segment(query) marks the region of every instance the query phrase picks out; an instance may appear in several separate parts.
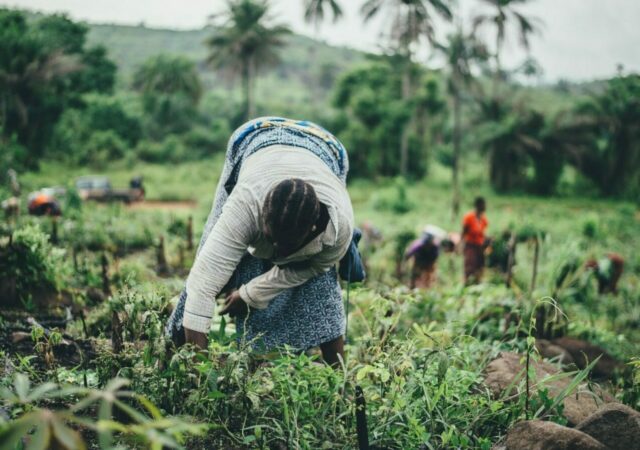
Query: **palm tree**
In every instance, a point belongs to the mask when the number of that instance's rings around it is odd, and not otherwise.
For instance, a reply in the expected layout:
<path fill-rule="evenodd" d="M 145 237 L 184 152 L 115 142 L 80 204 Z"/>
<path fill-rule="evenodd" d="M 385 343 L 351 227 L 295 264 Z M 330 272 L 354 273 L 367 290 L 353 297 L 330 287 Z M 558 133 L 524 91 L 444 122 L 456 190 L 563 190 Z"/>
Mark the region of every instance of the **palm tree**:
<path fill-rule="evenodd" d="M 335 22 L 342 18 L 343 12 L 339 3 L 335 0 L 305 0 L 305 10 L 304 17 L 306 22 L 314 24 L 316 31 L 320 24 L 325 18 L 325 8 L 328 8 L 332 16 L 332 21 Z"/>
<path fill-rule="evenodd" d="M 493 13 L 487 14 L 481 14 L 474 19 L 474 28 L 491 25 L 495 28 L 495 48 L 496 80 L 500 79 L 502 70 L 500 55 L 502 48 L 506 38 L 507 25 L 512 22 L 516 23 L 521 46 L 527 51 L 530 49 L 530 36 L 539 30 L 541 24 L 538 19 L 526 16 L 517 10 L 515 6 L 525 4 L 531 0 L 481 0 L 488 4 L 494 9 Z"/>
<path fill-rule="evenodd" d="M 235 75 L 239 74 L 242 80 L 244 96 L 244 115 L 247 120 L 255 115 L 255 105 L 253 95 L 253 88 L 256 75 L 260 69 L 277 64 L 279 60 L 278 49 L 284 45 L 283 38 L 291 33 L 290 29 L 283 25 L 270 25 L 269 11 L 270 7 L 268 0 L 227 0 L 227 11 L 221 15 L 223 22 L 206 42 L 210 50 L 208 61 L 214 68 L 223 70 Z"/>
<path fill-rule="evenodd" d="M 170 134 L 186 132 L 193 124 L 193 118 L 196 114 L 198 104 L 203 90 L 195 63 L 181 56 L 159 55 L 146 60 L 134 73 L 133 88 L 141 93 L 142 104 L 147 118 L 152 119 L 147 122 L 147 133 L 156 139 L 160 139 Z"/>
<path fill-rule="evenodd" d="M 439 16 L 448 21 L 452 19 L 452 13 L 450 8 L 451 0 L 367 0 L 360 9 L 366 23 L 376 16 L 383 15 L 390 18 L 390 38 L 397 52 L 404 60 L 402 92 L 403 99 L 407 101 L 411 98 L 413 91 L 413 83 L 411 66 L 416 45 L 425 38 L 429 43 L 435 42 L 435 17 Z M 406 125 L 402 134 L 400 146 L 400 172 L 404 177 L 408 171 L 408 161 L 409 125 Z"/>
<path fill-rule="evenodd" d="M 445 59 L 448 76 L 447 88 L 452 100 L 453 142 L 452 175 L 453 192 L 452 203 L 452 214 L 454 218 L 458 216 L 460 208 L 459 167 L 461 151 L 461 115 L 463 90 L 469 86 L 473 80 L 472 68 L 474 63 L 486 61 L 488 55 L 487 50 L 483 43 L 478 40 L 474 33 L 465 34 L 459 26 L 455 33 L 449 35 L 446 45 L 439 45 L 435 46 L 441 53 Z"/>
<path fill-rule="evenodd" d="M 562 134 L 557 138 L 567 150 L 568 159 L 580 172 L 595 183 L 604 195 L 613 196 L 625 196 L 636 199 L 640 198 L 640 108 L 640 75 L 633 74 L 612 78 L 603 92 L 593 96 L 577 105 L 573 113 L 559 129 Z"/>
<path fill-rule="evenodd" d="M 202 93 L 202 87 L 198 73 L 195 64 L 187 59 L 179 56 L 159 55 L 149 59 L 135 72 L 134 77 L 133 85 L 135 89 L 140 91 L 145 95 L 179 95 L 189 100 L 194 106 L 197 105 Z"/>
<path fill-rule="evenodd" d="M 327 11 L 331 13 L 332 19 L 334 23 L 341 19 L 343 15 L 342 9 L 339 3 L 335 0 L 305 0 L 305 7 L 304 18 L 307 23 L 313 24 L 315 33 L 316 42 L 311 46 L 309 54 L 311 61 L 315 61 L 318 45 L 317 41 L 319 33 L 319 27 L 326 17 Z M 312 103 L 317 107 L 319 98 L 318 93 L 321 83 L 322 74 L 320 73 L 315 81 L 311 83 L 312 99 Z"/>
<path fill-rule="evenodd" d="M 526 187 L 526 169 L 536 155 L 543 151 L 544 116 L 539 112 L 529 109 L 526 105 L 505 100 L 499 100 L 493 96 L 479 101 L 482 116 L 493 118 L 478 128 L 478 141 L 482 150 L 489 155 L 490 175 L 490 181 L 493 188 L 499 192 L 506 192 L 514 189 Z"/>

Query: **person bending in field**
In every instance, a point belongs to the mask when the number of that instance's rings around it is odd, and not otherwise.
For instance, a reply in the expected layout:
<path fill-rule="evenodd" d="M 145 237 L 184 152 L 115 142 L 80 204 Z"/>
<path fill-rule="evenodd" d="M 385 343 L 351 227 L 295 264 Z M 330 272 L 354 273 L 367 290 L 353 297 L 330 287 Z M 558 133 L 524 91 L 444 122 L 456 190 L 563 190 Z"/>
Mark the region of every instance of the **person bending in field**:
<path fill-rule="evenodd" d="M 416 288 L 425 289 L 430 287 L 435 281 L 437 277 L 436 270 L 436 262 L 441 251 L 452 252 L 455 248 L 455 244 L 445 230 L 433 225 L 427 225 L 423 231 L 421 237 L 410 243 L 405 253 L 405 260 L 412 260 L 412 267 L 410 283 L 410 288 Z"/>
<path fill-rule="evenodd" d="M 278 118 L 261 118 L 245 123 L 230 137 L 224 166 L 210 214 L 206 223 L 197 253 L 178 304 L 167 324 L 166 333 L 178 342 L 183 339 L 205 348 L 216 299 L 221 292 L 227 292 L 225 306 L 218 312 L 235 318 L 238 333 L 257 348 L 269 350 L 287 345 L 301 351 L 319 346 L 326 362 L 335 366 L 343 352 L 343 336 L 345 332 L 345 314 L 335 266 L 350 247 L 354 226 L 352 206 L 346 187 L 348 156 L 342 144 L 326 130 L 310 122 Z"/>
<path fill-rule="evenodd" d="M 465 284 L 477 283 L 481 281 L 485 263 L 484 249 L 485 251 L 485 231 L 488 226 L 488 221 L 485 214 L 486 208 L 486 200 L 482 197 L 477 197 L 474 202 L 474 210 L 464 215 L 462 223 L 463 227 L 462 234 L 462 238 L 464 242 L 464 248 L 463 252 L 464 258 L 464 278 Z"/>
<path fill-rule="evenodd" d="M 619 280 L 623 273 L 624 269 L 624 259 L 621 255 L 614 253 L 610 253 L 600 260 L 590 259 L 585 263 L 585 267 L 592 270 L 595 274 L 598 285 L 598 292 L 602 294 L 605 293 L 616 293 Z"/>

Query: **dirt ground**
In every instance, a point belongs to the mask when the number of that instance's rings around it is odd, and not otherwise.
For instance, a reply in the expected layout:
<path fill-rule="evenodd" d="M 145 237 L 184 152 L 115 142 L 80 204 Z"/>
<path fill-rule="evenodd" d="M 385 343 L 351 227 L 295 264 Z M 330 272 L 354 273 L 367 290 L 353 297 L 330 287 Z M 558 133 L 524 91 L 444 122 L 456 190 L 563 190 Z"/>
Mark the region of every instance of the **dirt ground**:
<path fill-rule="evenodd" d="M 197 202 L 192 200 L 176 201 L 147 200 L 146 200 L 145 201 L 137 202 L 127 205 L 127 209 L 134 210 L 163 210 L 167 211 L 174 210 L 195 209 L 197 205 Z"/>

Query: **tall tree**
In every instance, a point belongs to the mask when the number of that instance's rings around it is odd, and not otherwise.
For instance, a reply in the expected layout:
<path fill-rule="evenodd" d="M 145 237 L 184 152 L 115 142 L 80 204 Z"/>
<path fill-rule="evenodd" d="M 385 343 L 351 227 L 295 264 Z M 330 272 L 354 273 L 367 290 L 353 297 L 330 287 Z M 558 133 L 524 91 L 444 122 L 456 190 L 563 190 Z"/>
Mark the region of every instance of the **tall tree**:
<path fill-rule="evenodd" d="M 397 146 L 409 117 L 422 114 L 434 117 L 445 108 L 438 82 L 421 66 L 414 64 L 414 76 L 417 86 L 415 101 L 407 102 L 402 99 L 402 74 L 398 72 L 399 56 L 373 56 L 369 62 L 354 68 L 341 76 L 334 89 L 334 106 L 338 109 L 340 116 L 335 122 L 335 131 L 350 151 L 350 173 L 355 177 L 400 176 L 399 160 L 396 153 L 388 150 Z M 409 145 L 409 157 L 412 163 L 409 167 L 408 175 L 414 177 L 422 177 L 426 169 L 426 159 L 421 144 L 423 140 L 420 132 L 416 130 L 410 134 Z"/>
<path fill-rule="evenodd" d="M 149 59 L 138 69 L 134 75 L 133 87 L 141 93 L 145 111 L 152 120 L 149 130 L 151 134 L 158 138 L 170 133 L 179 133 L 188 130 L 193 123 L 193 118 L 202 93 L 202 85 L 195 65 L 192 61 L 180 56 L 159 55 Z"/>
<path fill-rule="evenodd" d="M 202 94 L 202 86 L 194 63 L 186 58 L 161 54 L 149 59 L 138 69 L 134 75 L 134 88 L 140 91 L 144 94 L 164 94 L 184 96 L 196 106 Z"/>
<path fill-rule="evenodd" d="M 103 51 L 96 49 L 85 50 L 86 27 L 72 22 L 64 16 L 49 16 L 34 22 L 29 22 L 22 12 L 0 9 L 0 136 L 10 140 L 26 149 L 23 164 L 34 168 L 47 148 L 54 128 L 65 109 L 71 107 L 83 107 L 82 95 L 88 92 L 110 91 L 115 78 L 115 65 L 109 61 Z M 99 81 L 92 80 L 90 75 L 97 66 L 105 71 Z"/>
<path fill-rule="evenodd" d="M 495 75 L 496 83 L 502 76 L 501 52 L 507 35 L 507 29 L 508 25 L 514 22 L 518 33 L 520 45 L 528 51 L 530 47 L 530 39 L 531 35 L 539 30 L 540 24 L 539 20 L 532 17 L 528 17 L 517 9 L 517 6 L 524 5 L 532 0 L 482 0 L 483 3 L 487 4 L 493 9 L 492 13 L 478 15 L 474 20 L 474 28 L 492 26 L 495 30 Z"/>
<path fill-rule="evenodd" d="M 326 19 L 327 11 L 331 13 L 332 21 L 335 22 L 343 16 L 343 11 L 339 3 L 335 0 L 305 0 L 305 10 L 304 17 L 306 22 L 314 25 L 317 29 L 321 23 Z"/>
<path fill-rule="evenodd" d="M 600 189 L 603 194 L 609 196 L 620 196 L 638 200 L 640 196 L 640 75 L 619 76 L 610 80 L 605 91 L 581 103 L 567 123 L 559 128 L 559 140 L 567 151 L 569 160 L 575 166 Z"/>
<path fill-rule="evenodd" d="M 452 121 L 453 125 L 452 136 L 453 149 L 452 162 L 452 183 L 453 187 L 452 206 L 452 214 L 454 218 L 459 215 L 460 207 L 460 189 L 459 170 L 461 154 L 461 138 L 462 96 L 463 92 L 471 83 L 473 79 L 473 73 L 472 68 L 475 63 L 486 61 L 488 55 L 486 47 L 477 38 L 473 32 L 465 34 L 460 25 L 454 33 L 449 35 L 446 44 L 438 44 L 437 48 L 444 57 L 448 74 L 447 89 L 451 98 L 452 108 Z"/>
<path fill-rule="evenodd" d="M 367 0 L 362 6 L 361 11 L 366 23 L 376 16 L 383 15 L 390 19 L 390 32 L 389 36 L 396 51 L 401 57 L 403 61 L 403 70 L 402 97 L 405 101 L 409 101 L 414 90 L 411 67 L 416 48 L 419 43 L 426 39 L 428 43 L 433 43 L 435 39 L 435 17 L 439 16 L 447 20 L 452 20 L 452 13 L 450 8 L 451 0 Z M 408 167 L 409 139 L 411 118 L 404 128 L 400 144 L 400 167 L 402 176 L 408 174 Z"/>
<path fill-rule="evenodd" d="M 343 15 L 343 11 L 339 3 L 335 0 L 305 0 L 305 5 L 304 18 L 306 22 L 313 25 L 315 34 L 316 42 L 310 47 L 310 60 L 314 62 L 317 58 L 319 31 L 321 23 L 326 19 L 328 14 L 331 14 L 331 19 L 334 23 L 341 19 Z M 317 75 L 316 80 L 311 80 L 311 96 L 314 107 L 318 107 L 319 97 L 319 92 L 322 86 L 323 75 L 327 73 L 321 70 Z"/>
<path fill-rule="evenodd" d="M 260 70 L 267 67 L 276 65 L 279 61 L 278 50 L 284 46 L 284 38 L 291 33 L 290 29 L 284 25 L 272 24 L 269 16 L 270 4 L 267 0 L 228 0 L 226 12 L 213 18 L 221 18 L 222 22 L 215 30 L 213 35 L 206 41 L 210 51 L 208 61 L 213 67 L 241 77 L 244 96 L 244 115 L 247 120 L 255 115 L 254 87 L 255 77 Z"/>
<path fill-rule="evenodd" d="M 482 99 L 479 103 L 482 118 L 491 117 L 478 128 L 478 141 L 482 150 L 488 154 L 490 168 L 489 172 L 491 185 L 497 192 L 505 192 L 517 189 L 525 189 L 527 185 L 526 169 L 530 166 L 532 156 L 543 151 L 543 144 L 542 135 L 545 124 L 544 117 L 541 113 L 530 109 L 524 104 L 505 100 L 496 102 L 494 97 Z"/>

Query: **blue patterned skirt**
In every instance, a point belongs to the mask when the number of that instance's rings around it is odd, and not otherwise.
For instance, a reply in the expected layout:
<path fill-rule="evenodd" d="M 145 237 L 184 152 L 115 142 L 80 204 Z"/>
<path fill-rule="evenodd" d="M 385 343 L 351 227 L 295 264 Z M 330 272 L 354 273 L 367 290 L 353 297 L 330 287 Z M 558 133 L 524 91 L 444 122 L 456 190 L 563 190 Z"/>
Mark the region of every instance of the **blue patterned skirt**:
<path fill-rule="evenodd" d="M 311 279 L 302 285 L 284 291 L 271 301 L 265 310 L 250 309 L 247 315 L 236 319 L 236 327 L 240 338 L 253 343 L 253 347 L 268 350 L 287 345 L 299 350 L 305 350 L 345 335 L 345 317 L 342 295 L 335 268 Z M 348 170 L 348 156 L 342 144 L 326 130 L 310 122 L 273 117 L 254 119 L 239 127 L 230 138 L 224 166 L 217 188 L 212 208 L 205 225 L 198 249 L 199 251 L 221 214 L 224 205 L 237 180 L 240 169 L 247 157 L 263 148 L 276 144 L 298 147 L 303 151 L 310 151 L 322 159 L 333 172 L 345 183 Z M 235 289 L 270 270 L 272 266 L 271 262 L 254 257 L 247 253 L 240 262 L 225 289 Z M 165 331 L 169 338 L 181 333 L 184 307 L 188 293 L 183 289 L 179 301 L 168 322 Z"/>

